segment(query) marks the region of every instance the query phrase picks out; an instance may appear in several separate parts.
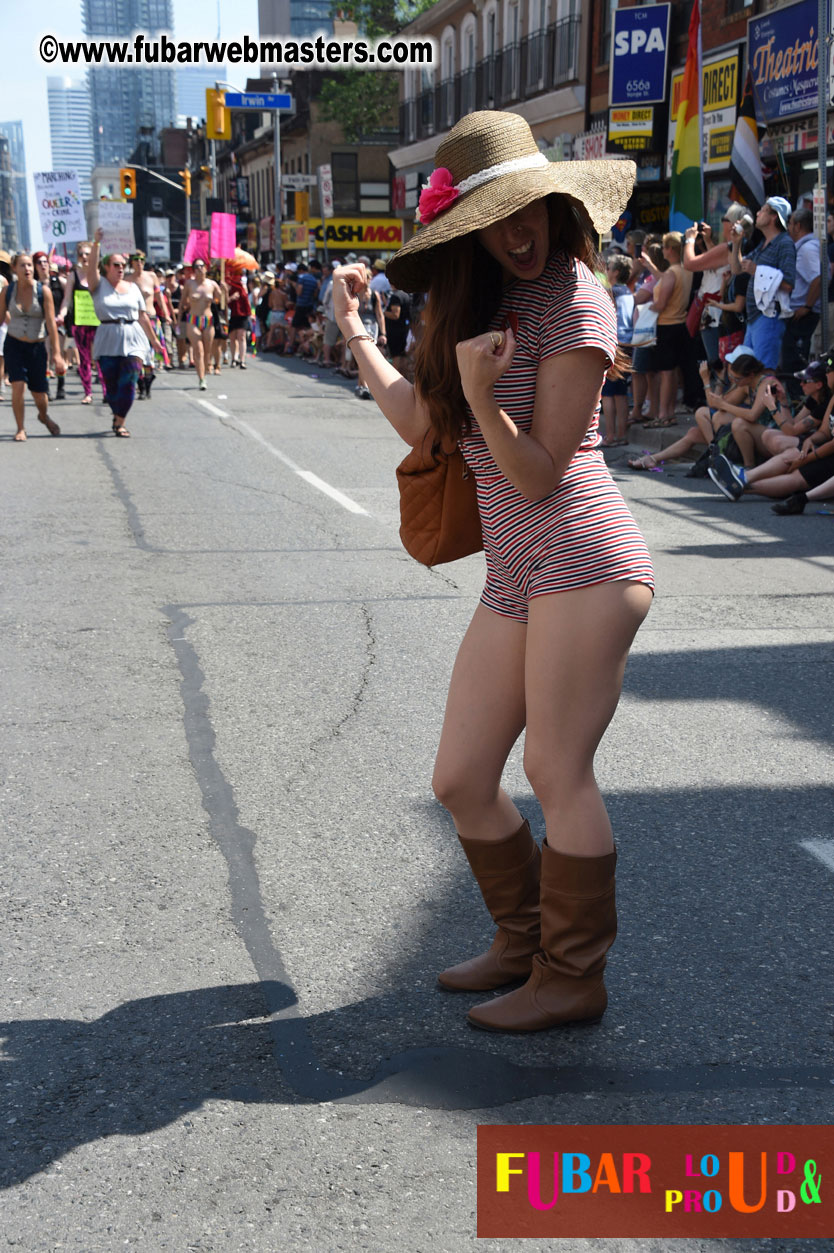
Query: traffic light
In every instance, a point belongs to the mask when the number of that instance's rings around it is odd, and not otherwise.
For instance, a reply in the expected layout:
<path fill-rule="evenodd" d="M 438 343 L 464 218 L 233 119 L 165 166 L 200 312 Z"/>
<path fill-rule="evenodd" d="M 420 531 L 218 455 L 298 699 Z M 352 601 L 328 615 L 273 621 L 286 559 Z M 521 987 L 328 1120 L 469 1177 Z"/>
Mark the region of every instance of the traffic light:
<path fill-rule="evenodd" d="M 120 190 L 121 198 L 126 201 L 131 202 L 135 201 L 136 197 L 136 179 L 135 170 L 128 168 L 122 168 L 120 171 Z"/>
<path fill-rule="evenodd" d="M 309 218 L 309 192 L 298 190 L 295 193 L 295 220 L 299 222 L 306 222 Z"/>
<path fill-rule="evenodd" d="M 179 171 L 179 173 L 183 180 L 183 189 L 186 197 L 191 198 L 191 173 L 189 169 L 184 169 Z"/>
<path fill-rule="evenodd" d="M 208 88 L 206 92 L 206 138 L 215 140 L 231 138 L 231 120 L 230 111 L 225 108 L 225 91 Z"/>
<path fill-rule="evenodd" d="M 203 183 L 207 194 L 211 194 L 213 190 L 213 180 L 210 167 L 206 166 L 201 166 L 200 171 Z"/>

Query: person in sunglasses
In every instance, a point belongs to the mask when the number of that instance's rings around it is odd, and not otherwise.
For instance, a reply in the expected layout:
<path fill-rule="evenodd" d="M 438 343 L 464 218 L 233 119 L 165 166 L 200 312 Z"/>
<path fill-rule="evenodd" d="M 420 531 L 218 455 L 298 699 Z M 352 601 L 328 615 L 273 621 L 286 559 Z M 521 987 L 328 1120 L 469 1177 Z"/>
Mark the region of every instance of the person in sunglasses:
<path fill-rule="evenodd" d="M 160 351 L 159 341 L 146 311 L 144 297 L 138 285 L 125 279 L 126 259 L 122 254 L 110 254 L 100 259 L 100 248 L 103 231 L 98 227 L 88 258 L 86 277 L 100 324 L 97 328 L 93 348 L 93 359 L 98 362 L 106 387 L 106 398 L 113 415 L 112 427 L 115 435 L 126 438 L 130 433 L 125 426 L 126 417 L 135 399 L 137 383 L 149 350 L 149 343 L 155 350 Z"/>

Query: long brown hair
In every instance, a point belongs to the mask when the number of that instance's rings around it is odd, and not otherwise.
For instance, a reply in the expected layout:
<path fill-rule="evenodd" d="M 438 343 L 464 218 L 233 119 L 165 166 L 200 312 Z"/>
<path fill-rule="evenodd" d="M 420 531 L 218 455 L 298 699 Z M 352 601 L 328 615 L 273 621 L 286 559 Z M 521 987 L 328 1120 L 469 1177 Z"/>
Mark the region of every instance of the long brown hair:
<path fill-rule="evenodd" d="M 502 267 L 483 247 L 474 232 L 437 247 L 432 256 L 433 275 L 423 316 L 424 331 L 415 353 L 415 386 L 419 396 L 428 409 L 433 427 L 441 438 L 456 440 L 471 428 L 456 358 L 455 345 L 485 331 L 500 305 L 504 289 Z M 568 196 L 552 194 L 546 197 L 550 231 L 550 252 L 562 249 L 596 272 L 602 266 L 593 241 L 592 226 L 583 208 Z"/>

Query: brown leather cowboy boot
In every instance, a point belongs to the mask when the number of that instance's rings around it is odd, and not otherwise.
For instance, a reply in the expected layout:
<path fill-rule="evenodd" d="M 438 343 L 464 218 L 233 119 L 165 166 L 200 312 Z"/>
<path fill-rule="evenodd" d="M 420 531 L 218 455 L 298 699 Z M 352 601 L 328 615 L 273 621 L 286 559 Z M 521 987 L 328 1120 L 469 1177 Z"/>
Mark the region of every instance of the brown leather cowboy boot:
<path fill-rule="evenodd" d="M 439 973 L 438 981 L 446 989 L 456 991 L 486 991 L 529 976 L 533 958 L 539 948 L 539 887 L 541 855 L 526 820 L 514 834 L 498 842 L 490 842 L 459 838 L 490 914 L 498 927 L 498 931 L 489 950 L 484 954 Z"/>
<path fill-rule="evenodd" d="M 603 980 L 607 952 L 615 940 L 617 927 L 615 896 L 616 851 L 601 857 L 580 857 L 554 852 L 545 842 L 542 849 L 541 886 L 541 951 L 534 957 L 531 976 L 523 987 L 471 1009 L 468 1016 L 471 1025 L 485 1030 L 527 1032 L 536 1031 L 571 1022 L 599 1020 L 607 1007 L 607 995 Z"/>

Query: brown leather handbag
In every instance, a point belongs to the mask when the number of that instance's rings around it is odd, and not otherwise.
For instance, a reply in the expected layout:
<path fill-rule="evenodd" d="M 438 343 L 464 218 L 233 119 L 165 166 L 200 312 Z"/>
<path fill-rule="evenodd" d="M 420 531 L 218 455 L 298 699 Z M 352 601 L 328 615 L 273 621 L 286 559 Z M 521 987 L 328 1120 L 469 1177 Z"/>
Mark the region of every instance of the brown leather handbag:
<path fill-rule="evenodd" d="M 401 540 L 406 550 L 415 560 L 429 567 L 457 560 L 483 549 L 483 538 L 474 479 L 456 442 L 448 452 L 430 429 L 419 446 L 413 448 L 396 470 L 400 494 Z"/>

